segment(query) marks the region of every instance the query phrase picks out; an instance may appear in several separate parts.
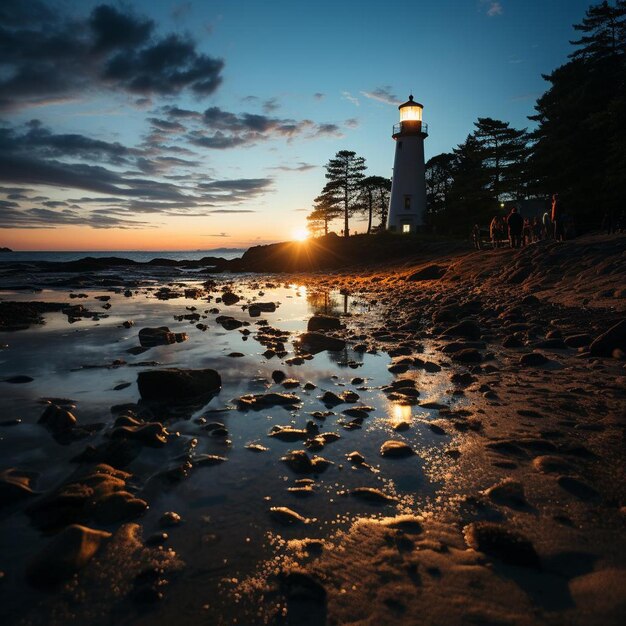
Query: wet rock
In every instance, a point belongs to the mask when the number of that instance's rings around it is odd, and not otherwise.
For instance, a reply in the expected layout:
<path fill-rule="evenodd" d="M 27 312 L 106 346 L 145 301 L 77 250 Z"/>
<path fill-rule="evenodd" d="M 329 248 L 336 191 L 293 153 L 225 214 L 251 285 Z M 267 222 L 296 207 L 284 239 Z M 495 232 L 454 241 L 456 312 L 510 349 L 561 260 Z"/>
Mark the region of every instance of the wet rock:
<path fill-rule="evenodd" d="M 37 587 L 53 586 L 68 579 L 88 563 L 107 540 L 111 537 L 111 533 L 92 529 L 84 526 L 75 524 L 69 526 L 59 533 L 30 564 L 27 569 L 27 578 L 30 583 Z"/>
<path fill-rule="evenodd" d="M 566 343 L 560 338 L 549 338 L 545 340 L 540 341 L 534 344 L 534 348 L 540 349 L 551 350 L 563 350 L 567 349 Z"/>
<path fill-rule="evenodd" d="M 225 457 L 217 455 L 211 454 L 199 454 L 193 458 L 193 465 L 199 467 L 209 467 L 221 464 L 228 460 Z"/>
<path fill-rule="evenodd" d="M 141 347 L 153 347 L 161 345 L 166 345 L 186 341 L 189 337 L 184 333 L 172 333 L 168 327 L 162 326 L 164 327 L 148 328 L 142 328 L 139 332 L 138 336 Z"/>
<path fill-rule="evenodd" d="M 178 526 L 182 523 L 182 517 L 177 513 L 172 511 L 168 511 L 161 516 L 159 520 L 159 524 L 162 528 L 166 528 Z"/>
<path fill-rule="evenodd" d="M 346 342 L 342 339 L 337 338 L 314 332 L 307 332 L 300 335 L 299 342 L 300 346 L 313 355 L 326 350 L 331 351 L 338 351 L 343 350 L 346 346 Z"/>
<path fill-rule="evenodd" d="M 77 423 L 76 417 L 69 411 L 65 408 L 51 403 L 44 411 L 38 421 L 38 423 L 43 425 L 54 434 L 64 434 L 73 429 Z"/>
<path fill-rule="evenodd" d="M 480 327 L 474 322 L 470 320 L 465 320 L 447 329 L 441 334 L 444 336 L 458 336 L 470 339 L 476 340 L 480 339 L 481 334 Z"/>
<path fill-rule="evenodd" d="M 404 442 L 393 440 L 388 440 L 381 446 L 380 451 L 381 456 L 389 458 L 404 458 L 415 455 L 415 453 L 411 447 Z"/>
<path fill-rule="evenodd" d="M 235 294 L 231 292 L 226 292 L 222 294 L 222 301 L 225 305 L 230 306 L 235 304 L 239 302 L 240 301 L 240 297 Z"/>
<path fill-rule="evenodd" d="M 520 358 L 519 363 L 520 367 L 529 367 L 540 366 L 548 363 L 549 359 L 541 353 L 537 352 L 533 352 L 522 355 Z"/>
<path fill-rule="evenodd" d="M 272 372 L 272 379 L 276 384 L 280 384 L 286 378 L 286 374 L 280 370 L 276 370 Z"/>
<path fill-rule="evenodd" d="M 119 491 L 105 495 L 99 499 L 93 510 L 93 516 L 96 521 L 101 524 L 110 524 L 125 521 L 141 515 L 148 507 L 147 502 L 134 496 L 128 492 L 124 491 Z"/>
<path fill-rule="evenodd" d="M 491 499 L 495 503 L 516 508 L 526 507 L 528 504 L 525 495 L 523 485 L 519 482 L 512 479 L 506 479 L 501 482 L 491 487 L 485 491 L 485 495 Z"/>
<path fill-rule="evenodd" d="M 219 373 L 212 369 L 171 369 L 151 370 L 140 372 L 137 380 L 138 386 L 142 399 L 149 401 L 187 401 L 218 392 L 221 387 L 221 379 Z"/>
<path fill-rule="evenodd" d="M 110 435 L 112 439 L 123 438 L 136 440 L 146 445 L 153 447 L 161 447 L 167 443 L 167 433 L 163 426 L 160 422 L 152 422 L 143 424 L 118 426 L 112 430 Z"/>
<path fill-rule="evenodd" d="M 395 503 L 397 499 L 384 493 L 378 489 L 367 487 L 358 487 L 360 488 L 355 488 L 350 491 L 350 495 L 366 502 L 377 504 L 390 504 Z"/>
<path fill-rule="evenodd" d="M 280 440 L 290 442 L 307 439 L 311 434 L 305 429 L 298 429 L 286 426 L 274 426 L 269 434 L 269 436 Z"/>
<path fill-rule="evenodd" d="M 35 495 L 32 485 L 33 481 L 37 475 L 35 473 L 14 468 L 10 468 L 0 472 L 0 507 L 13 504 L 24 499 Z"/>
<path fill-rule="evenodd" d="M 265 452 L 269 450 L 267 447 L 257 443 L 248 443 L 250 444 L 246 444 L 245 448 L 251 451 L 256 452 Z"/>
<path fill-rule="evenodd" d="M 288 453 L 288 454 L 281 458 L 281 461 L 287 465 L 291 470 L 297 473 L 308 474 L 314 474 L 324 472 L 331 463 L 325 459 L 317 456 L 310 458 L 305 450 L 295 450 Z"/>
<path fill-rule="evenodd" d="M 277 406 L 294 407 L 301 403 L 297 395 L 293 394 L 273 393 L 265 394 L 250 394 L 242 396 L 237 399 L 238 409 L 245 409 L 260 410 L 272 406 Z"/>
<path fill-rule="evenodd" d="M 524 343 L 520 339 L 514 335 L 511 335 L 505 339 L 502 344 L 504 348 L 516 348 L 523 347 Z"/>
<path fill-rule="evenodd" d="M 597 337 L 590 345 L 590 352 L 592 356 L 603 356 L 608 357 L 612 356 L 615 350 L 626 351 L 626 319 L 619 322 Z"/>
<path fill-rule="evenodd" d="M 287 507 L 271 507 L 269 510 L 271 516 L 273 520 L 283 525 L 307 524 L 311 521 L 291 509 Z"/>
<path fill-rule="evenodd" d="M 477 349 L 473 348 L 466 348 L 453 353 L 451 358 L 455 361 L 461 363 L 480 363 L 482 360 L 482 355 Z"/>
<path fill-rule="evenodd" d="M 540 568 L 540 560 L 531 542 L 520 533 L 495 522 L 482 521 L 472 523 L 465 527 L 464 532 L 465 540 L 469 547 L 493 557 L 497 558 L 507 564 L 531 568 Z"/>
<path fill-rule="evenodd" d="M 216 316 L 216 322 L 220 324 L 225 330 L 234 330 L 241 327 L 245 324 L 243 322 L 232 317 L 228 316 Z"/>
<path fill-rule="evenodd" d="M 417 282 L 422 281 L 438 280 L 444 276 L 448 268 L 449 267 L 435 264 L 432 264 L 422 268 L 406 277 L 407 281 Z"/>
<path fill-rule="evenodd" d="M 309 319 L 307 326 L 307 330 L 313 332 L 321 330 L 338 330 L 343 327 L 339 318 L 327 315 L 315 315 Z"/>

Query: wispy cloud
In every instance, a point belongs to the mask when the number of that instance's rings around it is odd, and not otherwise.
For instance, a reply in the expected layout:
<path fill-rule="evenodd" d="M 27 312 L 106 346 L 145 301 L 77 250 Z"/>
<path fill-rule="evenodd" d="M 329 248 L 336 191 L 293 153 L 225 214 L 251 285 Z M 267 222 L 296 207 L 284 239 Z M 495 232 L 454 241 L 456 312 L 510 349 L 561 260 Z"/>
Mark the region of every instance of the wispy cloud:
<path fill-rule="evenodd" d="M 360 106 L 360 102 L 358 98 L 354 96 L 349 92 L 348 91 L 344 91 L 340 94 L 342 95 L 342 99 L 344 99 L 350 102 L 356 106 Z"/>
<path fill-rule="evenodd" d="M 390 105 L 397 105 L 401 103 L 400 99 L 392 91 L 390 86 L 383 86 L 370 91 L 362 91 L 360 92 L 364 97 L 384 103 Z"/>
<path fill-rule="evenodd" d="M 494 0 L 480 0 L 480 5 L 482 10 L 486 12 L 487 16 L 492 17 L 504 14 L 503 13 L 503 7 L 500 1 Z"/>

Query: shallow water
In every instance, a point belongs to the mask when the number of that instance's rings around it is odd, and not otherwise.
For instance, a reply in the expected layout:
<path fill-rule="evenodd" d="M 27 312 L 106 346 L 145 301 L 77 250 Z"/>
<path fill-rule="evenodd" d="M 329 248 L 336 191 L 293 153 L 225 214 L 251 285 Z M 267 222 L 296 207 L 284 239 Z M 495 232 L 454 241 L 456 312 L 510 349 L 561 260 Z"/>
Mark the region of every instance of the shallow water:
<path fill-rule="evenodd" d="M 311 290 L 299 285 L 278 285 L 243 277 L 232 285 L 243 301 L 233 306 L 182 297 L 165 301 L 156 298 L 153 290 L 141 288 L 131 298 L 106 290 L 80 290 L 89 297 L 70 300 L 68 291 L 46 290 L 35 294 L 2 292 L 2 300 L 64 301 L 109 315 L 97 321 L 86 318 L 72 324 L 61 313 L 46 314 L 46 325 L 12 333 L 0 333 L 0 380 L 15 375 L 29 375 L 35 381 L 25 384 L 1 383 L 0 421 L 21 418 L 20 425 L 0 428 L 0 455 L 2 466 L 38 471 L 37 488 L 44 492 L 56 486 L 76 468 L 69 460 L 88 445 L 102 441 L 114 419 L 111 406 L 138 402 L 137 372 L 155 367 L 214 368 L 221 373 L 223 388 L 205 405 L 185 414 L 172 414 L 165 422 L 172 437 L 164 448 L 145 448 L 126 470 L 133 473 L 132 487 L 150 505 L 140 520 L 146 537 L 159 528 L 159 519 L 164 511 L 177 511 L 185 522 L 171 531 L 169 544 L 187 564 L 149 620 L 167 622 L 176 614 L 187 623 L 205 623 L 210 614 L 226 621 L 246 622 L 229 596 L 216 594 L 220 583 L 250 574 L 261 560 L 268 558 L 280 547 L 275 538 L 325 537 L 359 517 L 423 511 L 435 497 L 447 463 L 442 451 L 451 438 L 434 434 L 427 425 L 434 412 L 418 406 L 402 406 L 390 402 L 380 388 L 396 378 L 387 371 L 391 359 L 384 353 L 357 353 L 350 347 L 339 353 L 324 352 L 296 367 L 263 357 L 264 347 L 254 339 L 257 319 L 266 319 L 270 326 L 291 332 L 290 341 L 306 328 L 307 319 L 316 311 L 342 315 L 351 327 L 377 325 L 379 312 L 360 298 Z M 340 404 L 325 421 L 317 421 L 321 432 L 336 432 L 342 437 L 316 453 L 334 463 L 315 479 L 315 495 L 299 499 L 286 490 L 299 478 L 278 459 L 290 450 L 305 448 L 302 441 L 287 443 L 267 436 L 273 425 L 288 425 L 303 429 L 312 412 L 328 410 L 318 399 L 326 389 L 339 393 L 347 388 L 358 391 L 359 403 L 375 407 L 359 430 L 343 429 L 341 411 L 354 405 Z M 32 527 L 25 513 L 18 511 L 0 518 L 0 570 L 5 571 L 3 612 L 11 619 L 24 613 L 45 594 L 31 592 L 24 581 L 24 565 L 48 540 Z M 59 445 L 37 421 L 44 408 L 40 398 L 59 397 L 72 399 L 79 423 L 104 422 L 104 430 L 68 445 Z M 303 405 L 294 411 L 278 407 L 256 411 L 237 411 L 235 399 L 244 394 L 269 391 L 297 393 Z M 218 466 L 195 468 L 186 480 L 165 482 L 158 473 L 181 462 L 176 460 L 189 451 L 227 456 L 228 461 Z M 137 333 L 142 327 L 164 326 L 190 336 L 186 342 L 152 348 L 136 357 L 126 351 L 138 344 Z M 173 316 L 187 314 L 192 306 L 201 314 L 215 305 L 223 313 L 249 322 L 250 335 L 224 330 L 209 313 L 201 321 L 209 326 L 205 333 L 195 327 L 196 321 L 176 321 Z M 446 394 L 448 372 L 412 372 L 402 376 L 417 379 L 421 401 L 457 402 Z M 347 495 L 354 487 L 376 487 L 399 499 L 396 505 L 370 505 Z M 312 521 L 306 525 L 283 528 L 269 517 L 269 506 L 288 506 Z M 418 454 L 402 461 L 379 457 L 380 445 L 389 438 L 408 442 Z M 284 389 L 272 382 L 271 373 L 280 368 L 288 377 L 317 385 L 312 391 Z M 276 312 L 252 319 L 239 305 L 251 300 L 279 302 Z M 209 436 L 201 419 L 223 422 L 228 430 L 228 445 Z M 345 456 L 354 449 L 362 453 L 372 469 L 352 467 Z M 253 452 L 244 446 L 254 441 L 268 447 L 266 452 Z M 125 623 L 141 623 L 149 618 L 135 613 L 126 616 Z M 111 310 L 104 311 L 97 295 L 111 295 Z M 401 420 L 411 423 L 410 429 L 399 433 L 392 427 Z M 116 367 L 93 367 L 110 365 L 117 358 L 126 362 Z M 350 384 L 355 375 L 365 379 L 364 384 Z M 128 330 L 120 324 L 129 319 L 136 324 Z M 243 358 L 228 357 L 231 352 L 242 352 Z M 127 388 L 114 390 L 120 383 L 131 383 Z M 154 360 L 159 365 L 135 365 Z M 294 356 L 291 341 L 285 348 Z"/>

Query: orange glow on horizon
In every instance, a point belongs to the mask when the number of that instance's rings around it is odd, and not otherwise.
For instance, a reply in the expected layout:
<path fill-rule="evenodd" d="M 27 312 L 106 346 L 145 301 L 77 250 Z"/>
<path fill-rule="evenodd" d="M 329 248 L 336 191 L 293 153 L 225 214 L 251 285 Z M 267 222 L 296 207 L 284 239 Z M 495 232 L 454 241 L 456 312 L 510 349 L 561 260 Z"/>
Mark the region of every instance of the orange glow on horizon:
<path fill-rule="evenodd" d="M 303 242 L 307 240 L 309 236 L 309 233 L 307 229 L 303 228 L 299 228 L 297 229 L 296 229 L 292 232 L 292 236 L 293 240 L 301 242 Z"/>

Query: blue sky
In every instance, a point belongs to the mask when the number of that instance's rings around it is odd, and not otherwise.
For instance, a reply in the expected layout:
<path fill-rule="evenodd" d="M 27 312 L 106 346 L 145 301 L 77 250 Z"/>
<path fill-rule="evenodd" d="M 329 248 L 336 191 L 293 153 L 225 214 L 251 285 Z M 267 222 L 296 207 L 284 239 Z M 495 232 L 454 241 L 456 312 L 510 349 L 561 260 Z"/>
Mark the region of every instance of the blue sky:
<path fill-rule="evenodd" d="M 499 118 L 517 127 L 529 127 L 535 101 L 547 87 L 541 76 L 565 62 L 576 34 L 571 25 L 580 22 L 589 3 L 581 0 L 446 0 L 393 4 L 385 2 L 285 2 L 281 0 L 111 2 L 103 12 L 101 2 L 9 0 L 0 21 L 14 36 L 7 45 L 14 47 L 0 64 L 0 100 L 8 168 L 0 168 L 0 244 L 20 249 L 109 249 L 204 248 L 247 245 L 285 239 L 305 224 L 305 216 L 324 183 L 323 165 L 340 149 L 351 149 L 366 158 L 370 174 L 390 176 L 394 151 L 391 128 L 398 118 L 397 103 L 412 93 L 424 106 L 424 119 L 430 126 L 425 158 L 450 150 L 466 138 L 478 116 Z M 167 49 L 173 35 L 192 50 L 179 68 L 185 77 L 132 75 L 142 71 L 138 60 L 146 50 Z M 32 67 L 45 67 L 55 53 L 42 58 L 32 31 L 51 35 L 58 31 L 76 42 L 75 58 L 64 57 L 36 82 L 26 80 Z M 111 28 L 112 19 L 122 19 L 123 28 Z M 127 27 L 123 44 L 115 37 Z M 28 17 L 16 6 L 30 7 Z M 115 61 L 123 70 L 111 70 Z"/>

